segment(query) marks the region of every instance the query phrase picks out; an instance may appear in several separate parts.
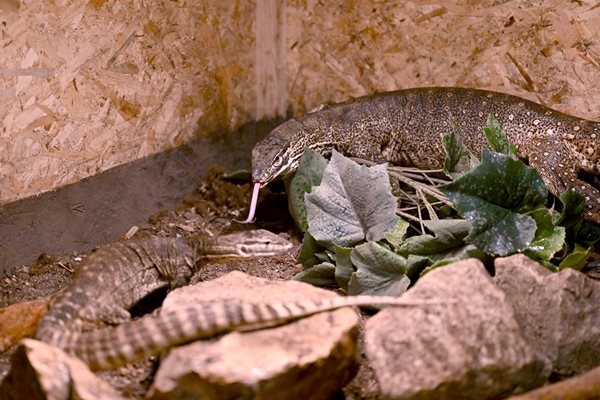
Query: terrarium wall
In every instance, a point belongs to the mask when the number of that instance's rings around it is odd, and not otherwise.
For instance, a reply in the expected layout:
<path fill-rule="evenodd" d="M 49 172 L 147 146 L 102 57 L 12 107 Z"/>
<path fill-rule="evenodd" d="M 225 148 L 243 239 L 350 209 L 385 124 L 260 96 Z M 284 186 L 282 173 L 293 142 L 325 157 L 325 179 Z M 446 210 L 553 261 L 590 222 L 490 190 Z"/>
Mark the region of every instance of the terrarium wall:
<path fill-rule="evenodd" d="M 201 137 L 235 130 L 245 123 L 286 113 L 301 114 L 319 104 L 380 91 L 419 86 L 457 86 L 487 88 L 517 94 L 564 111 L 592 119 L 600 116 L 600 46 L 600 9 L 595 2 L 555 0 L 475 1 L 306 1 L 97 0 L 84 1 L 0 0 L 0 203 L 47 191 L 112 167 Z"/>

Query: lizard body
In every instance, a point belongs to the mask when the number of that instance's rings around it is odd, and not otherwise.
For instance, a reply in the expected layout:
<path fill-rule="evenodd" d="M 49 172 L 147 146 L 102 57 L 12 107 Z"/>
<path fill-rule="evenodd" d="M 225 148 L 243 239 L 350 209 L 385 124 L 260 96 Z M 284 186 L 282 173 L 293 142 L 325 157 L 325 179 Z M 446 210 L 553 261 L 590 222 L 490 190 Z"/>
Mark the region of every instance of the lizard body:
<path fill-rule="evenodd" d="M 70 287 L 56 298 L 49 311 L 39 324 L 36 337 L 41 340 L 51 344 L 61 343 L 65 337 L 76 335 L 81 331 L 94 327 L 98 322 L 113 325 L 130 320 L 129 309 L 144 297 L 158 289 L 166 287 L 177 287 L 187 283 L 196 269 L 197 259 L 213 257 L 242 257 L 272 255 L 283 253 L 291 248 L 291 243 L 277 235 L 265 230 L 254 230 L 238 232 L 213 238 L 208 238 L 199 236 L 188 239 L 182 237 L 176 238 L 148 238 L 110 244 L 99 249 L 84 260 L 78 270 Z"/>
<path fill-rule="evenodd" d="M 147 356 L 155 355 L 171 347 L 199 339 L 206 338 L 237 329 L 252 330 L 273 326 L 322 312 L 349 306 L 378 305 L 409 306 L 418 306 L 442 304 L 441 302 L 422 300 L 408 301 L 392 296 L 360 296 L 342 297 L 338 296 L 316 300 L 291 301 L 278 303 L 254 303 L 219 301 L 203 303 L 162 313 L 157 316 L 144 318 L 114 327 L 90 332 L 65 331 L 53 344 L 85 361 L 93 370 L 115 368 Z"/>
<path fill-rule="evenodd" d="M 445 154 L 440 135 L 451 131 L 450 114 L 456 119 L 463 143 L 478 157 L 487 143 L 482 131 L 490 114 L 500 122 L 510 141 L 516 146 L 518 154 L 537 170 L 550 191 L 557 196 L 569 189 L 574 189 L 586 198 L 585 219 L 600 224 L 600 191 L 577 177 L 578 170 L 600 175 L 600 123 L 568 115 L 516 96 L 483 90 L 455 88 L 417 88 L 366 96 L 329 106 L 288 121 L 277 127 L 262 141 L 255 146 L 252 153 L 253 180 L 255 184 L 255 192 L 278 176 L 295 170 L 305 147 L 324 152 L 334 148 L 346 155 L 382 162 L 428 169 L 440 169 L 443 165 Z"/>

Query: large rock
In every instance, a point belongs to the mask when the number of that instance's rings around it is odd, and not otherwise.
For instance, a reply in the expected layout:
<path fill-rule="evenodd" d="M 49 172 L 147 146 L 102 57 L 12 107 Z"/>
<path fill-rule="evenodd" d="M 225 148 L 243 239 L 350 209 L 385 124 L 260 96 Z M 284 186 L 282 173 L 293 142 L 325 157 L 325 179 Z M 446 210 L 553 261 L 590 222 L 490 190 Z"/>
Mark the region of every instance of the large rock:
<path fill-rule="evenodd" d="M 516 316 L 525 336 L 536 350 L 550 358 L 552 362 L 554 373 L 561 376 L 568 376 L 584 372 L 600 364 L 600 283 L 573 269 L 566 269 L 555 274 L 523 255 L 516 255 L 495 260 L 496 274 L 493 280 L 506 294 L 516 313 Z"/>
<path fill-rule="evenodd" d="M 13 399 L 18 400 L 22 399 L 35 400 L 39 399 L 60 400 L 78 399 L 83 400 L 125 400 L 117 391 L 94 375 L 82 361 L 68 355 L 60 349 L 45 343 L 31 339 L 24 339 L 22 343 L 13 356 L 10 371 L 0 385 L 0 399 L 6 400 Z"/>
<path fill-rule="evenodd" d="M 406 300 L 436 299 L 447 303 L 442 305 L 407 308 L 388 308 L 381 311 L 367 322 L 365 335 L 366 351 L 369 361 L 375 372 L 383 398 L 405 399 L 497 399 L 541 385 L 546 381 L 549 370 L 546 360 L 538 357 L 522 335 L 513 311 L 503 292 L 495 286 L 483 265 L 477 260 L 472 259 L 459 262 L 433 270 L 420 279 L 415 286 L 404 295 Z"/>
<path fill-rule="evenodd" d="M 42 298 L 15 304 L 0 309 L 0 352 L 4 351 L 15 344 L 20 340 L 34 334 L 41 319 L 47 312 L 50 302 L 53 296 L 47 296 Z"/>
<path fill-rule="evenodd" d="M 151 391 L 152 398 L 157 399 L 169 398 L 235 399 L 240 398 L 275 399 L 329 399 L 343 387 L 357 372 L 357 340 L 359 317 L 355 309 L 346 308 L 332 312 L 322 313 L 275 328 L 251 332 L 235 332 L 211 341 L 200 341 L 172 350 L 161 364 Z M 277 282 L 249 276 L 240 272 L 233 272 L 221 278 L 179 289 L 171 293 L 164 302 L 162 312 L 196 302 L 222 299 L 264 302 L 297 300 L 333 296 L 333 293 L 295 281 Z"/>

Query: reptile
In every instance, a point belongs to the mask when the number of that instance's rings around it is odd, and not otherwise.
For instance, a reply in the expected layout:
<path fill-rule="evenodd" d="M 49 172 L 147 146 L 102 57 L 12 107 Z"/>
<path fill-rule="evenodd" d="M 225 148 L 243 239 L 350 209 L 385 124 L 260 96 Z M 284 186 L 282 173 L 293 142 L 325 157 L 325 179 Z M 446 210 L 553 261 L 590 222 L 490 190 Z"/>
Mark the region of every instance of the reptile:
<path fill-rule="evenodd" d="M 291 242 L 265 229 L 236 232 L 211 238 L 201 235 L 190 237 L 165 238 L 155 237 L 138 239 L 115 243 L 104 246 L 88 256 L 80 265 L 70 286 L 55 298 L 48 312 L 40 322 L 36 334 L 36 338 L 51 344 L 63 343 L 66 337 L 75 337 L 82 331 L 95 328 L 100 323 L 107 325 L 116 325 L 130 320 L 129 310 L 144 297 L 162 288 L 174 288 L 186 284 L 197 269 L 197 261 L 204 258 L 269 256 L 286 252 L 292 247 Z"/>
<path fill-rule="evenodd" d="M 316 300 L 309 300 L 278 302 L 258 302 L 224 301 L 204 302 L 132 321 L 114 327 L 86 332 L 65 331 L 52 340 L 52 344 L 81 359 L 93 370 L 101 370 L 115 368 L 148 356 L 155 355 L 174 346 L 234 330 L 252 330 L 270 327 L 315 314 L 348 306 L 381 305 L 389 305 L 406 307 L 448 304 L 452 301 L 418 300 L 410 301 L 396 297 L 360 295 L 346 297 L 338 296 Z"/>
<path fill-rule="evenodd" d="M 378 305 L 415 306 L 441 303 L 427 300 L 407 301 L 396 297 L 374 296 L 333 297 L 317 300 L 259 303 L 220 301 L 200 303 L 132 321 L 127 310 L 143 297 L 162 287 L 175 287 L 187 283 L 196 268 L 196 260 L 206 257 L 243 257 L 272 255 L 282 253 L 291 248 L 291 243 L 277 235 L 265 230 L 256 230 L 233 233 L 209 239 L 201 236 L 190 238 L 148 238 L 115 243 L 100 248 L 83 261 L 71 285 L 63 294 L 58 296 L 39 326 L 36 335 L 37 339 L 58 347 L 84 361 L 94 370 L 115 368 L 145 357 L 157 354 L 173 346 L 237 329 L 249 330 L 267 327 L 326 311 L 348 306 Z M 120 325 L 93 330 L 98 322 Z"/>
<path fill-rule="evenodd" d="M 305 148 L 325 153 L 335 149 L 348 156 L 429 170 L 442 168 L 446 154 L 441 141 L 441 134 L 452 131 L 450 115 L 455 118 L 463 142 L 472 153 L 479 157 L 487 144 L 483 131 L 489 115 L 494 116 L 500 123 L 512 144 L 517 148 L 517 155 L 537 170 L 550 192 L 557 196 L 571 188 L 582 194 L 586 200 L 584 219 L 600 225 L 600 191 L 578 177 L 578 172 L 583 171 L 596 175 L 600 173 L 600 123 L 568 115 L 519 97 L 496 92 L 474 89 L 433 87 L 408 89 L 361 97 L 337 104 L 325 106 L 298 118 L 288 120 L 271 131 L 252 151 L 252 176 L 254 190 L 247 222 L 253 221 L 259 190 L 277 177 L 294 171 Z"/>

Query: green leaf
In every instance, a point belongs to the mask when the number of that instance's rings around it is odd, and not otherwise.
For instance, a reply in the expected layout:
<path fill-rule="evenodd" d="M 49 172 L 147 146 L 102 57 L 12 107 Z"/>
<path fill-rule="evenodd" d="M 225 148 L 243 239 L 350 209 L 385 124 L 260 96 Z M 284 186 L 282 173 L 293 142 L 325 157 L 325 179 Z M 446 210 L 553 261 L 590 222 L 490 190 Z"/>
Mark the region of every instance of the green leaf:
<path fill-rule="evenodd" d="M 320 262 L 319 258 L 314 255 L 322 250 L 322 247 L 318 245 L 315 239 L 307 232 L 305 232 L 300 250 L 297 257 L 297 262 L 308 268 L 312 267 Z"/>
<path fill-rule="evenodd" d="M 583 195 L 571 189 L 569 189 L 561 194 L 559 198 L 562 204 L 562 209 L 557 219 L 556 224 L 566 228 L 566 238 L 569 249 L 572 249 L 574 242 L 575 242 L 583 222 L 583 213 L 585 206 L 585 199 Z"/>
<path fill-rule="evenodd" d="M 487 122 L 487 126 L 483 130 L 488 143 L 491 149 L 495 152 L 511 156 L 512 158 L 516 158 L 516 147 L 510 143 L 506 134 L 503 130 L 500 123 L 492 115 L 488 115 Z"/>
<path fill-rule="evenodd" d="M 399 296 L 405 292 L 411 282 L 406 275 L 406 259 L 398 255 L 375 242 L 367 242 L 353 249 L 351 255 L 351 260 L 357 269 L 352 275 L 348 284 L 348 295 L 366 294 L 375 295 Z"/>
<path fill-rule="evenodd" d="M 404 240 L 404 238 L 410 225 L 408 222 L 400 218 L 399 218 L 397 223 L 395 227 L 391 230 L 384 234 L 384 239 L 394 248 L 398 248 Z"/>
<path fill-rule="evenodd" d="M 329 262 L 325 262 L 320 264 L 316 265 L 297 274 L 292 278 L 295 280 L 300 281 L 311 284 L 315 286 L 322 287 L 334 287 L 338 285 L 335 278 L 335 265 Z"/>
<path fill-rule="evenodd" d="M 304 150 L 299 162 L 298 169 L 289 183 L 287 188 L 288 196 L 288 207 L 292 217 L 301 231 L 306 232 L 308 228 L 306 209 L 304 198 L 305 193 L 310 193 L 314 187 L 320 185 L 324 171 L 328 161 L 320 154 L 308 148 Z"/>
<path fill-rule="evenodd" d="M 558 267 L 559 270 L 562 270 L 566 268 L 572 268 L 577 270 L 581 270 L 586 264 L 592 249 L 591 247 L 585 247 L 577 243 L 576 243 L 573 251 L 564 258 L 560 263 Z"/>
<path fill-rule="evenodd" d="M 464 246 L 464 239 L 469 233 L 471 224 L 465 220 L 448 219 L 450 220 L 425 220 L 424 224 L 434 235 L 425 234 L 408 238 L 400 247 L 398 251 L 399 254 L 407 257 L 411 254 L 427 256 L 433 255 L 439 253 L 445 253 L 449 250 Z"/>
<path fill-rule="evenodd" d="M 422 272 L 432 261 L 429 257 L 414 254 L 410 254 L 407 258 L 406 274 L 411 282 L 415 282 L 419 277 Z"/>
<path fill-rule="evenodd" d="M 385 233 L 394 228 L 399 218 L 395 215 L 396 205 L 396 200 L 392 194 L 386 165 L 379 165 L 371 167 L 361 166 L 338 153 L 334 151 L 330 162 L 325 170 L 321 184 L 311 193 L 305 194 L 305 198 L 308 218 L 308 230 L 314 238 L 320 242 L 331 243 L 345 247 L 350 247 L 364 240 L 375 241 L 382 239 Z"/>
<path fill-rule="evenodd" d="M 566 226 L 565 223 L 569 223 L 580 218 L 585 208 L 585 198 L 583 195 L 572 189 L 564 191 L 559 198 L 563 206 L 557 224 L 564 224 L 561 226 Z"/>
<path fill-rule="evenodd" d="M 502 256 L 525 250 L 535 238 L 536 226 L 534 219 L 522 213 L 544 206 L 547 195 L 547 190 L 535 169 L 528 167 L 519 160 L 502 154 L 490 152 L 484 149 L 482 163 L 470 172 L 440 188 L 450 199 L 460 215 L 471 223 L 471 230 L 466 240 L 487 253 Z"/>
<path fill-rule="evenodd" d="M 536 260 L 550 260 L 558 251 L 562 250 L 565 241 L 566 231 L 564 227 L 553 225 L 552 216 L 548 209 L 544 208 L 537 208 L 527 214 L 534 219 L 537 227 L 533 241 L 530 245 L 524 252 L 529 257 Z"/>
<path fill-rule="evenodd" d="M 465 243 L 465 239 L 469 233 L 470 227 L 470 222 L 463 220 L 428 220 L 423 223 L 434 235 L 425 234 L 408 238 L 397 251 L 401 256 L 408 257 L 409 264 L 416 265 L 421 275 L 435 267 L 462 259 L 474 257 L 484 260 L 486 257 L 485 253 L 471 244 Z M 430 266 L 421 272 L 422 266 L 414 263 L 420 262 L 424 258 Z M 408 274 L 411 279 L 415 279 L 413 271 L 409 271 Z M 412 260 L 413 257 L 420 257 L 421 259 Z"/>
<path fill-rule="evenodd" d="M 457 178 L 470 170 L 479 163 L 476 158 L 463 143 L 461 138 L 456 120 L 451 114 L 450 116 L 450 122 L 452 129 L 450 133 L 442 134 L 442 142 L 446 155 L 443 168 L 444 174 L 453 179 Z"/>
<path fill-rule="evenodd" d="M 351 261 L 351 256 L 352 248 L 348 248 L 336 246 L 336 251 L 335 256 L 336 260 L 335 277 L 336 281 L 340 287 L 346 292 L 348 291 L 348 283 L 352 274 L 356 271 Z"/>

